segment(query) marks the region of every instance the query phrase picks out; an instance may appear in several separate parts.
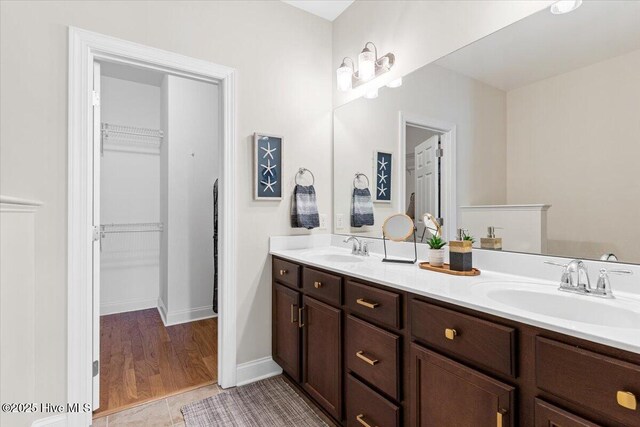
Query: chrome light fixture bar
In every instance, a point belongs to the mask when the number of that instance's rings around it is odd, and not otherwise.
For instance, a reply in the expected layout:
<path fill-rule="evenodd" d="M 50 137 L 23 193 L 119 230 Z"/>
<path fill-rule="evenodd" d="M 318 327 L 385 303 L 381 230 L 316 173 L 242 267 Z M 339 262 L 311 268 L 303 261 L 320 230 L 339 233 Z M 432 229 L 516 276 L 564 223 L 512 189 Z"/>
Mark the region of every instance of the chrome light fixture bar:
<path fill-rule="evenodd" d="M 349 57 L 344 58 L 340 67 L 336 70 L 337 80 L 337 85 L 339 90 L 345 92 L 368 82 L 389 71 L 393 66 L 395 62 L 395 57 L 393 53 L 388 53 L 384 56 L 378 57 L 377 48 L 373 42 L 367 42 L 358 57 L 358 71 L 355 70 L 355 62 Z M 373 46 L 373 51 L 369 48 Z"/>

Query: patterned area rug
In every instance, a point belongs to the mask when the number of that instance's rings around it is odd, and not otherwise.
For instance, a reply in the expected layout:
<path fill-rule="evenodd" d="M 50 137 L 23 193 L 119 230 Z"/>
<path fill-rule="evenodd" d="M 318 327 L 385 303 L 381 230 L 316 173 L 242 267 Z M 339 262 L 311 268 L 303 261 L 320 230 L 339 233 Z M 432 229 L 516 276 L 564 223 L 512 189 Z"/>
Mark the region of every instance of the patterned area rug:
<path fill-rule="evenodd" d="M 328 427 L 309 406 L 285 381 L 282 377 L 278 376 L 229 390 L 203 400 L 186 405 L 181 409 L 187 427 L 230 426 L 282 427 L 291 426 Z"/>

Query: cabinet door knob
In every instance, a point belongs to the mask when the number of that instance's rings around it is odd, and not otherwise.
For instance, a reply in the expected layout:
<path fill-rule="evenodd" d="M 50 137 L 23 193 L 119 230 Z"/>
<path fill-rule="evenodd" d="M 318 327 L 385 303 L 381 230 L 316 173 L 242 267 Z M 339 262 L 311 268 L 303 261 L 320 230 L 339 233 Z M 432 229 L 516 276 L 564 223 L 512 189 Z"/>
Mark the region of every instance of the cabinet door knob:
<path fill-rule="evenodd" d="M 371 359 L 365 356 L 363 351 L 358 351 L 355 355 L 366 363 L 372 366 L 373 366 L 379 362 L 377 359 Z"/>
<path fill-rule="evenodd" d="M 285 269 L 281 269 L 279 272 L 280 275 L 283 276 L 287 274 L 287 270 Z"/>
<path fill-rule="evenodd" d="M 379 303 L 375 303 L 369 302 L 363 299 L 364 298 L 360 298 L 356 300 L 357 305 L 358 304 L 364 306 L 371 309 L 374 309 L 379 306 Z"/>
<path fill-rule="evenodd" d="M 364 420 L 364 414 L 360 414 L 356 416 L 356 419 L 362 426 L 367 427 L 374 427 L 372 426 Z"/>
<path fill-rule="evenodd" d="M 450 340 L 454 340 L 454 339 L 457 335 L 457 331 L 454 329 L 446 328 L 445 331 L 445 337 Z"/>
<path fill-rule="evenodd" d="M 637 402 L 636 397 L 633 393 L 626 391 L 617 391 L 617 403 L 621 406 L 628 409 L 633 410 L 637 410 Z"/>
<path fill-rule="evenodd" d="M 317 281 L 315 283 L 314 281 L 314 286 L 317 290 L 318 289 L 322 287 L 322 282 Z"/>

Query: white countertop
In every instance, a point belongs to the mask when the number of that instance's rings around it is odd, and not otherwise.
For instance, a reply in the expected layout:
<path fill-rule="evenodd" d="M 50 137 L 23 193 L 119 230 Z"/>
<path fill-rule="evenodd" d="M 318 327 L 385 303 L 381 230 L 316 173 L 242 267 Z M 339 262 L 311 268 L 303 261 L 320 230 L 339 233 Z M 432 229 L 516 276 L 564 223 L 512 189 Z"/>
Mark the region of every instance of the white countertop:
<path fill-rule="evenodd" d="M 488 296 L 482 287 L 487 286 L 494 289 L 504 283 L 511 282 L 522 288 L 545 294 L 560 295 L 561 304 L 575 302 L 582 303 L 587 299 L 595 307 L 615 308 L 623 310 L 640 320 L 640 298 L 635 294 L 615 292 L 616 298 L 611 300 L 557 291 L 558 282 L 483 270 L 481 275 L 473 277 L 454 276 L 420 269 L 417 265 L 390 263 L 383 263 L 380 255 L 373 254 L 368 257 L 357 257 L 360 261 L 348 262 L 337 261 L 330 258 L 350 255 L 350 250 L 334 246 L 326 246 L 295 249 L 272 247 L 270 254 L 293 261 L 387 286 L 393 288 L 531 325 L 640 354 L 640 323 L 618 325 L 615 319 L 607 319 L 606 323 L 613 326 L 598 325 L 591 323 L 564 319 L 541 314 L 500 302 Z M 585 320 L 594 315 L 594 311 L 585 309 Z"/>

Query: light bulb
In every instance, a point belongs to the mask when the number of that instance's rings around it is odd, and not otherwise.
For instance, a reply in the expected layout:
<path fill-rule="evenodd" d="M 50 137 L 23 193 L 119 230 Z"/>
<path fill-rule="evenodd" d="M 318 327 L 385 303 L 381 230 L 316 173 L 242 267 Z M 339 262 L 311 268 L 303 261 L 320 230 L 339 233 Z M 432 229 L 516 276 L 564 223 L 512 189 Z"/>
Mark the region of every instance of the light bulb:
<path fill-rule="evenodd" d="M 349 91 L 352 87 L 352 79 L 353 69 L 347 65 L 343 62 L 341 66 L 336 70 L 337 78 L 337 86 L 340 91 L 344 92 Z"/>
<path fill-rule="evenodd" d="M 358 57 L 358 77 L 363 81 L 367 81 L 372 79 L 375 75 L 375 54 L 366 47 L 365 47 Z"/>
<path fill-rule="evenodd" d="M 402 77 L 396 78 L 398 79 L 393 80 L 386 85 L 390 88 L 397 88 L 401 86 L 402 84 Z"/>
<path fill-rule="evenodd" d="M 568 13 L 576 9 L 581 6 L 583 0 L 560 0 L 555 3 L 551 6 L 550 10 L 552 14 L 561 14 Z"/>
<path fill-rule="evenodd" d="M 364 98 L 369 99 L 374 99 L 378 97 L 378 88 L 377 88 L 370 90 L 365 93 Z"/>

